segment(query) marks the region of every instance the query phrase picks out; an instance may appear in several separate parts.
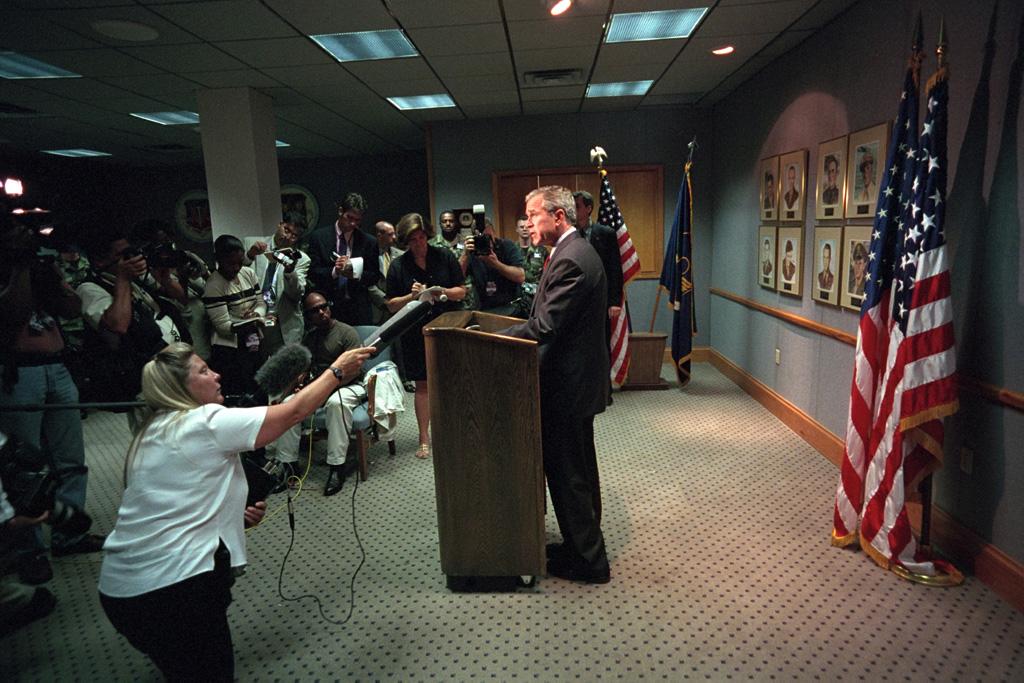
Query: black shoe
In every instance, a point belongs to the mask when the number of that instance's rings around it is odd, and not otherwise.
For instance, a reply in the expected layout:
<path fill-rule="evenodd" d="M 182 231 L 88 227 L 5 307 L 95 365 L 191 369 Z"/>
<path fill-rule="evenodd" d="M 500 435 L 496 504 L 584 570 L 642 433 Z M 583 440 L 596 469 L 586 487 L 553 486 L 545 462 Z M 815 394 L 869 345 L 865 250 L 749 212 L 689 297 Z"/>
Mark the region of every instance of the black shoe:
<path fill-rule="evenodd" d="M 5 623 L 0 626 L 0 636 L 10 633 L 17 629 L 52 613 L 55 608 L 57 600 L 53 594 L 46 588 L 36 588 L 29 602 L 20 609 Z"/>
<path fill-rule="evenodd" d="M 323 492 L 323 496 L 331 496 L 335 495 L 341 491 L 344 485 L 346 476 L 344 470 L 344 465 L 331 465 L 329 471 Z"/>
<path fill-rule="evenodd" d="M 605 584 L 610 582 L 610 570 L 606 568 L 602 570 L 596 570 L 581 566 L 569 560 L 557 559 L 550 559 L 547 564 L 547 574 L 553 576 L 567 580 L 576 581 L 592 584 Z"/>
<path fill-rule="evenodd" d="M 69 545 L 60 547 L 56 546 L 52 547 L 51 552 L 54 557 L 58 557 L 79 554 L 87 554 L 101 551 L 106 538 L 105 536 L 93 534 L 86 534 L 77 541 Z"/>
<path fill-rule="evenodd" d="M 19 567 L 18 574 L 21 582 L 31 585 L 38 585 L 50 581 L 53 577 L 52 567 L 48 558 L 44 555 L 40 554 L 35 556 L 30 559 L 23 562 Z"/>

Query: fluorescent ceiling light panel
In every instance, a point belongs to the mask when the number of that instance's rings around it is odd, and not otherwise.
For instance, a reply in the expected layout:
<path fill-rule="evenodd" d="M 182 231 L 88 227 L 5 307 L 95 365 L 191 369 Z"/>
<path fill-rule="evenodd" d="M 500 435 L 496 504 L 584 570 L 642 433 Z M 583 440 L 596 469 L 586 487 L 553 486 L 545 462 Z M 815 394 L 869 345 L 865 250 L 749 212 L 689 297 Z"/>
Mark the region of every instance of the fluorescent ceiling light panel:
<path fill-rule="evenodd" d="M 12 51 L 0 51 L 0 77 L 8 79 L 74 78 L 81 78 L 80 74 L 56 67 L 41 61 Z"/>
<path fill-rule="evenodd" d="M 605 41 L 609 43 L 688 38 L 696 26 L 709 9 L 705 7 L 688 9 L 614 14 Z"/>
<path fill-rule="evenodd" d="M 275 142 L 275 146 L 280 148 L 281 147 L 288 147 L 292 146 L 290 144 L 280 140 L 276 140 Z"/>
<path fill-rule="evenodd" d="M 586 98 L 629 96 L 641 96 L 646 94 L 649 89 L 653 84 L 653 80 L 610 83 L 598 83 L 589 85 L 586 94 Z"/>
<path fill-rule="evenodd" d="M 438 108 L 456 107 L 455 103 L 448 94 L 440 94 L 402 97 L 387 97 L 388 101 L 401 110 L 431 109 Z"/>
<path fill-rule="evenodd" d="M 416 50 L 402 31 L 397 29 L 314 35 L 310 37 L 340 62 L 386 59 L 417 56 Z"/>
<path fill-rule="evenodd" d="M 167 112 L 130 113 L 131 116 L 162 125 L 182 125 L 195 124 L 199 123 L 199 116 L 197 113 L 188 111 L 171 111 Z"/>
<path fill-rule="evenodd" d="M 78 158 L 89 157 L 98 157 L 111 156 L 111 154 L 104 152 L 86 149 L 77 148 L 74 149 L 40 150 L 44 153 L 58 156 Z"/>

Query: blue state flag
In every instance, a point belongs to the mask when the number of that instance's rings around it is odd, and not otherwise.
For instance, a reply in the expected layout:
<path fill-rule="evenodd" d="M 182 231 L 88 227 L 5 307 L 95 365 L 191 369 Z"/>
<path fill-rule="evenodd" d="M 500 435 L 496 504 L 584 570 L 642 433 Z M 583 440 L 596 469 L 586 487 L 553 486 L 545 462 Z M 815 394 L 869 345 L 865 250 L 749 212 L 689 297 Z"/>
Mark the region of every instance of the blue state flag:
<path fill-rule="evenodd" d="M 693 296 L 693 277 L 691 263 L 692 196 L 691 171 L 692 161 L 685 164 L 685 175 L 679 190 L 674 220 L 659 283 L 669 294 L 669 306 L 673 312 L 671 343 L 671 352 L 680 385 L 684 386 L 689 382 L 691 373 L 692 340 L 696 333 L 695 314 Z"/>

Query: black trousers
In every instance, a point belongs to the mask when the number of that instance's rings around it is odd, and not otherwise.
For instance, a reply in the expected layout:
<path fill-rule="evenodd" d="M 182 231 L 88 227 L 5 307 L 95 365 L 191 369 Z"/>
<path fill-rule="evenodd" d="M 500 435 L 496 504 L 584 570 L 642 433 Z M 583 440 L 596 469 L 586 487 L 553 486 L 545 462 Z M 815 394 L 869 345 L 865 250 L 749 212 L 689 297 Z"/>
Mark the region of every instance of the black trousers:
<path fill-rule="evenodd" d="M 575 562 L 595 572 L 608 570 L 608 562 L 595 501 L 599 506 L 596 459 L 593 435 L 593 416 L 546 416 L 542 420 L 542 445 L 544 469 L 555 513 L 563 539 Z"/>
<path fill-rule="evenodd" d="M 152 592 L 128 598 L 113 598 L 100 593 L 101 604 L 112 625 L 134 647 L 149 657 L 169 681 L 232 681 L 234 673 L 233 647 L 227 616 L 233 579 L 228 552 L 222 543 L 217 552 L 214 569 Z"/>

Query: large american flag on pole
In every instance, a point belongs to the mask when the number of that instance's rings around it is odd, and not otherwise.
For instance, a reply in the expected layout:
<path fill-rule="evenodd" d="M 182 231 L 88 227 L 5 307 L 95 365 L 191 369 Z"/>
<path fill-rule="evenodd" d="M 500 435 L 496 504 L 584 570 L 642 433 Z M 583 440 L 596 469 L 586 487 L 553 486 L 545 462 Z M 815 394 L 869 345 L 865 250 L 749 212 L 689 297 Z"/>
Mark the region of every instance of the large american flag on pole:
<path fill-rule="evenodd" d="M 946 190 L 946 144 L 948 88 L 944 66 L 928 86 L 926 119 L 919 139 L 917 133 L 919 55 L 915 55 L 907 72 L 874 219 L 865 297 L 861 310 L 844 455 L 834 511 L 833 543 L 842 547 L 857 542 L 879 564 L 910 580 L 957 583 L 963 579 L 951 564 L 932 558 L 913 536 L 906 501 L 921 479 L 942 466 L 943 418 L 957 411 L 957 401 L 950 279 L 943 228 Z"/>
<path fill-rule="evenodd" d="M 616 231 L 619 249 L 620 261 L 623 273 L 623 288 L 640 270 L 640 262 L 609 181 L 606 169 L 600 169 L 601 183 L 598 222 L 611 227 Z M 618 387 L 622 385 L 628 373 L 629 363 L 628 339 L 630 328 L 628 310 L 625 305 L 625 288 L 623 294 L 623 309 L 621 314 L 612 321 L 610 358 L 611 364 L 610 373 L 613 386 Z"/>

